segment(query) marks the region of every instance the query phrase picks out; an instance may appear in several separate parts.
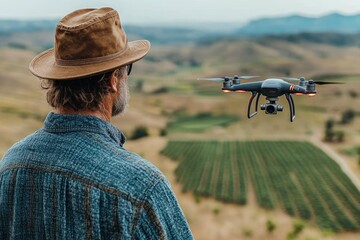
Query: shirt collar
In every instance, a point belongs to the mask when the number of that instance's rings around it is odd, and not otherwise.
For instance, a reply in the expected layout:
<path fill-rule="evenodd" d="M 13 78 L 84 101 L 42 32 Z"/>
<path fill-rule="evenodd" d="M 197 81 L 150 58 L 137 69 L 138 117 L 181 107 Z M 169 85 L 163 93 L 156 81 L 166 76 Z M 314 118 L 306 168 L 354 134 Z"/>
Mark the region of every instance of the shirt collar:
<path fill-rule="evenodd" d="M 47 115 L 44 124 L 44 130 L 48 132 L 62 132 L 85 131 L 100 133 L 109 137 L 121 146 L 125 143 L 126 138 L 124 134 L 120 130 L 110 123 L 99 118 L 95 116 L 74 115 L 64 114 L 59 114 L 51 112 Z"/>

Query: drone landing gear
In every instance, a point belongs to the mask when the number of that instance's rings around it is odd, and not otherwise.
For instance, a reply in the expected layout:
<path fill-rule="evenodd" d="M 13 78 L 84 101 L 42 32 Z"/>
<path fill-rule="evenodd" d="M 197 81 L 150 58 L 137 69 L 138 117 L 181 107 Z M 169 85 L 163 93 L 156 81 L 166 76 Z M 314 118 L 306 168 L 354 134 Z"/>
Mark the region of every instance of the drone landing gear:
<path fill-rule="evenodd" d="M 261 94 L 258 92 L 253 91 L 249 101 L 248 108 L 248 118 L 251 118 L 257 114 L 258 106 L 259 99 Z M 255 111 L 253 113 L 249 113 L 251 112 L 251 109 L 252 103 L 255 97 L 256 97 Z"/>
<path fill-rule="evenodd" d="M 289 104 L 290 110 L 290 121 L 293 122 L 295 118 L 295 108 L 294 101 L 291 94 L 287 93 L 288 94 L 285 94 L 287 100 Z"/>

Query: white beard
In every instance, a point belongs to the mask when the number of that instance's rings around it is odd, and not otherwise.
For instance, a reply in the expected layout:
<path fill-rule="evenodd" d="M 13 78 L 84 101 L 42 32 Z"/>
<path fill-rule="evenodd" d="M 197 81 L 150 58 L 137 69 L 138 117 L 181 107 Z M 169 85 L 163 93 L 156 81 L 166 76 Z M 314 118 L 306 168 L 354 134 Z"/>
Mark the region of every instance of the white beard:
<path fill-rule="evenodd" d="M 112 115 L 113 117 L 121 113 L 123 113 L 128 105 L 129 99 L 130 99 L 130 95 L 128 86 L 125 79 L 124 81 L 124 79 L 120 81 L 119 86 L 119 95 L 116 102 L 113 104 L 112 109 Z"/>

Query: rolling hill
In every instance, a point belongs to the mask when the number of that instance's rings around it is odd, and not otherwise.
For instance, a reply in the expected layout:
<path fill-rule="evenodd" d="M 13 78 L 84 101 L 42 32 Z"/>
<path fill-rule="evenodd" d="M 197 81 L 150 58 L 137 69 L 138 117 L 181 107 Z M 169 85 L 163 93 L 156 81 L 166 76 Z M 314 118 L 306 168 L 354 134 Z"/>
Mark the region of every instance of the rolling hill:
<path fill-rule="evenodd" d="M 266 210 L 259 207 L 254 190 L 249 189 L 246 207 L 240 207 L 205 198 L 198 203 L 195 196 L 181 191 L 182 186 L 175 181 L 177 164 L 159 154 L 170 140 L 201 140 L 240 141 L 256 140 L 307 141 L 315 139 L 321 141 L 326 119 L 333 118 L 337 122 L 345 110 L 352 109 L 357 111 L 360 103 L 359 80 L 360 49 L 358 45 L 359 39 L 358 34 L 326 33 L 305 33 L 242 38 L 239 34 L 214 36 L 203 30 L 158 28 L 156 30 L 149 28 L 137 28 L 127 30 L 131 39 L 140 38 L 150 38 L 155 42 L 149 54 L 141 61 L 135 64 L 129 82 L 132 95 L 129 108 L 125 115 L 113 119 L 113 123 L 121 129 L 129 136 L 135 127 L 145 125 L 149 130 L 151 136 L 135 141 L 127 141 L 125 147 L 138 153 L 152 161 L 164 172 L 171 182 L 197 239 L 251 239 L 250 233 L 254 239 L 284 239 L 293 228 L 293 222 L 299 220 L 288 215 L 282 210 Z M 31 133 L 42 126 L 42 120 L 50 108 L 46 105 L 45 92 L 41 90 L 39 81 L 29 73 L 28 64 L 37 52 L 52 45 L 52 29 L 38 29 L 34 31 L 22 31 L 0 34 L 0 156 L 16 141 Z M 197 77 L 213 77 L 233 74 L 271 76 L 312 77 L 347 82 L 341 86 L 320 86 L 317 98 L 295 97 L 297 116 L 295 123 L 288 122 L 288 108 L 276 116 L 268 116 L 262 112 L 249 121 L 246 117 L 246 107 L 249 95 L 233 94 L 225 95 L 220 92 L 218 84 L 196 81 Z M 346 125 L 336 124 L 336 131 L 343 131 L 346 137 L 344 143 L 331 143 L 327 145 L 337 151 L 355 173 L 360 177 L 360 169 L 357 163 L 357 155 L 345 155 L 345 150 L 355 151 L 360 141 L 360 117 L 355 117 L 354 121 Z M 335 235 L 322 232 L 313 225 L 306 224 L 300 239 L 358 239 L 358 233 Z M 207 122 L 211 127 L 195 132 L 186 131 L 196 125 L 204 125 L 201 119 L 193 119 L 200 113 L 208 117 Z M 184 115 L 186 122 L 177 121 L 180 131 L 174 131 L 174 125 L 168 124 L 172 119 Z M 270 219 L 279 227 L 272 233 L 267 233 L 265 222 Z M 210 121 L 210 116 L 217 116 L 213 120 L 223 120 L 224 116 L 237 116 L 226 124 Z M 164 136 L 160 136 L 160 131 L 169 130 Z M 297 148 L 297 143 L 288 149 Z M 280 104 L 286 106 L 281 99 Z"/>
<path fill-rule="evenodd" d="M 335 13 L 320 17 L 307 17 L 295 15 L 288 16 L 284 17 L 272 18 L 264 18 L 255 20 L 250 22 L 244 26 L 237 30 L 238 33 L 244 35 L 255 35 L 278 34 L 285 34 L 307 32 L 326 33 L 330 32 L 335 33 L 360 33 L 360 15 L 347 16 L 340 14 Z"/>
<path fill-rule="evenodd" d="M 178 24 L 173 26 L 167 25 L 148 25 L 144 26 L 134 25 L 126 25 L 124 28 L 129 36 L 129 39 L 149 39 L 154 45 L 189 44 L 200 42 L 218 41 L 220 39 L 233 39 L 257 37 L 267 35 L 288 35 L 284 37 L 290 39 L 307 37 L 306 39 L 312 41 L 317 41 L 321 40 L 331 44 L 338 44 L 347 45 L 354 43 L 354 38 L 358 39 L 360 31 L 360 14 L 347 16 L 335 13 L 320 17 L 309 17 L 294 15 L 284 17 L 262 18 L 251 21 L 241 27 L 239 23 L 211 24 L 212 28 L 209 28 L 209 23 Z M 54 19 L 46 20 L 33 20 L 29 21 L 21 20 L 8 20 L 0 19 L 0 46 L 10 45 L 21 48 L 31 48 L 39 51 L 43 49 L 48 48 L 53 45 L 53 33 L 58 20 Z M 325 37 L 319 37 L 318 33 L 325 34 Z M 298 35 L 296 34 L 306 33 L 309 35 Z M 313 38 L 311 34 L 316 34 Z M 351 40 L 347 40 L 349 35 Z M 36 40 L 34 43 L 30 40 Z M 359 40 L 356 40 L 357 45 Z M 332 34 L 331 36 L 326 34 Z"/>

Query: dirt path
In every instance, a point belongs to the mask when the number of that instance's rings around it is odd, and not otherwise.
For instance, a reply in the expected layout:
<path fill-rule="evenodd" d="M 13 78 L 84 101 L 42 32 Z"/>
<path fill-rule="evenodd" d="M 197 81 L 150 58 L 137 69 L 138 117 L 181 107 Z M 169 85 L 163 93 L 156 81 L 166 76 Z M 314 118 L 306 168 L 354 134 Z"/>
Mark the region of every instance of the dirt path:
<path fill-rule="evenodd" d="M 332 158 L 337 162 L 343 171 L 350 179 L 358 189 L 360 192 L 360 181 L 356 175 L 354 173 L 349 167 L 345 160 L 334 150 L 329 146 L 322 142 L 322 141 L 315 137 L 314 137 L 310 139 L 313 144 L 317 146 L 321 149 Z"/>

